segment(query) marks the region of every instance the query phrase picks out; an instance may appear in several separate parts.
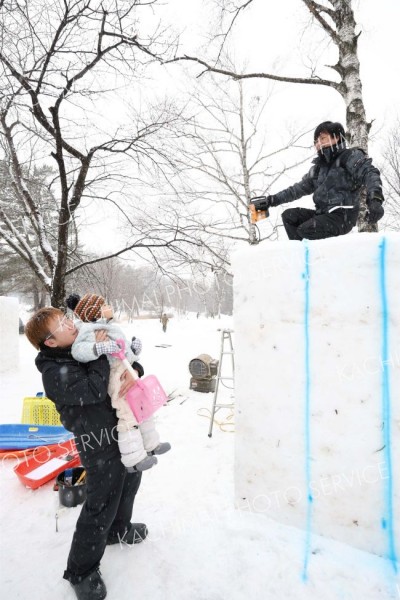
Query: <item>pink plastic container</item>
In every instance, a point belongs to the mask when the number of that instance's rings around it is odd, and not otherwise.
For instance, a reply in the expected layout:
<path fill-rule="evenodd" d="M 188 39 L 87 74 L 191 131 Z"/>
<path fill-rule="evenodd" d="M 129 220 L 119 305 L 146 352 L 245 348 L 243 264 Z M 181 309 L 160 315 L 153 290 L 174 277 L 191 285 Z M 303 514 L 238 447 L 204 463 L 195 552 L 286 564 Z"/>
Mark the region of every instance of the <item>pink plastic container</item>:
<path fill-rule="evenodd" d="M 136 378 L 136 382 L 135 386 L 129 389 L 126 395 L 126 399 L 136 419 L 139 424 L 149 418 L 162 406 L 167 402 L 168 398 L 157 377 L 153 375 L 149 375 L 140 380 L 126 358 L 125 353 L 125 343 L 123 339 L 119 339 L 115 341 L 121 347 L 121 351 L 112 355 L 118 357 L 132 374 Z"/>
<path fill-rule="evenodd" d="M 138 423 L 140 423 L 146 420 L 153 415 L 156 410 L 157 410 L 167 402 L 167 396 L 156 376 L 152 375 L 148 375 L 142 379 L 138 379 L 135 386 L 129 390 L 126 395 L 126 399 Z"/>

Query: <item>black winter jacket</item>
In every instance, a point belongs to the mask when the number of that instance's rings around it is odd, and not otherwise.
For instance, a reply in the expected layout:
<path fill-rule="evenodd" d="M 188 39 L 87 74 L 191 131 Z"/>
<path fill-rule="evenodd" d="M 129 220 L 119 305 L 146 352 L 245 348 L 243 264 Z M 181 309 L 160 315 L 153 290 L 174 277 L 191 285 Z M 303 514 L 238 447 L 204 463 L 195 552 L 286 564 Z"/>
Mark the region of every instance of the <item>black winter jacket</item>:
<path fill-rule="evenodd" d="M 373 166 L 371 160 L 364 151 L 358 148 L 347 149 L 343 148 L 329 162 L 323 157 L 319 156 L 313 160 L 313 166 L 300 182 L 278 193 L 273 195 L 273 206 L 294 201 L 306 195 L 313 194 L 313 199 L 318 213 L 322 214 L 330 212 L 337 207 L 345 206 L 352 207 L 358 212 L 359 206 L 359 195 L 361 187 L 365 186 L 367 190 L 367 199 L 376 195 L 383 199 L 382 192 L 382 184 L 379 170 Z"/>
<path fill-rule="evenodd" d="M 99 460 L 99 453 L 104 458 L 119 454 L 116 429 L 117 421 L 115 410 L 111 407 L 111 400 L 107 392 L 110 370 L 109 363 L 105 355 L 100 356 L 97 360 L 86 363 L 79 363 L 72 357 L 71 348 L 51 348 L 44 345 L 37 356 L 35 362 L 38 369 L 42 374 L 43 385 L 47 397 L 53 401 L 61 417 L 61 421 L 65 428 L 73 433 L 82 462 L 86 467 Z M 134 367 L 143 372 L 141 365 L 134 363 Z"/>

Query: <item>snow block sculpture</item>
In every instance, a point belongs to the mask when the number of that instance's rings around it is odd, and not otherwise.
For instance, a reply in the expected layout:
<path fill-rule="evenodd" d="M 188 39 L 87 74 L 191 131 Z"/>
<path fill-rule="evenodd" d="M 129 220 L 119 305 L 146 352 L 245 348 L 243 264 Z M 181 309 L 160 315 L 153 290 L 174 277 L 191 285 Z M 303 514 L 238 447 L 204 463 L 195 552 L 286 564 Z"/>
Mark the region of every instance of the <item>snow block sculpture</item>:
<path fill-rule="evenodd" d="M 19 306 L 18 299 L 12 297 L 0 296 L 0 372 L 4 372 L 18 367 L 19 325 Z"/>
<path fill-rule="evenodd" d="M 236 377 L 235 492 L 237 507 L 263 513 L 279 521 L 305 530 L 305 571 L 312 548 L 311 533 L 317 533 L 388 558 L 396 571 L 400 541 L 400 235 L 357 234 L 318 241 L 266 243 L 239 252 L 233 257 Z"/>

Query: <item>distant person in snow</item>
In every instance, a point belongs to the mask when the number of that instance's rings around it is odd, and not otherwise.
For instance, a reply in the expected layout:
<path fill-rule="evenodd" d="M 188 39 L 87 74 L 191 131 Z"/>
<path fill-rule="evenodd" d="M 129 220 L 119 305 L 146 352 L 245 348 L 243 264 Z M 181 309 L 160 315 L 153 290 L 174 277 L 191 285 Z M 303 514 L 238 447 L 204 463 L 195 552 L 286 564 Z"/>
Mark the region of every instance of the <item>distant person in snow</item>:
<path fill-rule="evenodd" d="M 294 208 L 285 210 L 282 214 L 282 219 L 285 229 L 290 240 L 319 239 L 347 234 L 356 225 L 359 212 L 359 197 L 362 186 L 367 188 L 367 222 L 376 223 L 384 215 L 382 185 L 379 170 L 373 166 L 371 160 L 361 148 L 346 148 L 345 132 L 343 127 L 339 122 L 326 121 L 317 126 L 314 133 L 314 145 L 318 154 L 311 168 L 301 181 L 276 194 L 262 197 L 253 201 L 256 211 L 265 211 L 272 207 L 297 200 L 306 195 L 312 194 L 316 209 Z"/>
<path fill-rule="evenodd" d="M 162 324 L 163 333 L 164 331 L 165 333 L 167 329 L 167 325 L 169 321 L 169 319 L 166 313 L 164 313 L 161 318 L 160 320 Z"/>
<path fill-rule="evenodd" d="M 134 544 L 143 541 L 148 534 L 145 523 L 131 523 L 133 504 L 143 475 L 140 471 L 128 472 L 122 463 L 118 445 L 114 432 L 118 423 L 116 413 L 112 408 L 108 390 L 110 366 L 106 356 L 102 353 L 91 362 L 81 363 L 73 358 L 71 348 L 79 333 L 75 323 L 55 307 L 45 307 L 36 312 L 25 325 L 25 333 L 31 343 L 39 352 L 35 360 L 37 368 L 41 373 L 46 396 L 54 402 L 64 427 L 73 433 L 81 462 L 86 471 L 87 497 L 76 524 L 64 578 L 70 582 L 78 600 L 102 600 L 108 595 L 99 568 L 106 546 L 119 543 Z M 127 370 L 121 377 L 119 393 L 122 397 L 135 383 L 133 376 Z M 58 598 L 67 595 L 61 590 L 53 594 Z M 137 371 L 142 368 L 136 363 Z"/>
<path fill-rule="evenodd" d="M 151 417 L 138 424 L 125 398 L 119 392 L 121 375 L 125 371 L 125 367 L 120 359 L 112 355 L 120 350 L 117 340 L 121 339 L 125 341 L 125 351 L 127 359 L 141 377 L 143 372 L 135 361 L 139 358 L 142 346 L 141 341 L 135 337 L 130 344 L 120 327 L 113 320 L 113 308 L 108 305 L 103 297 L 95 294 L 86 294 L 81 298 L 76 294 L 71 294 L 66 301 L 67 306 L 71 309 L 79 320 L 76 324 L 79 333 L 71 347 L 71 352 L 74 359 L 81 363 L 87 363 L 96 359 L 103 354 L 107 356 L 110 366 L 110 374 L 108 392 L 111 399 L 111 405 L 116 411 L 118 421 L 117 430 L 118 442 L 121 455 L 121 460 L 128 472 L 143 471 L 149 469 L 157 463 L 156 455 L 163 454 L 172 448 L 168 442 L 160 442 L 160 438 L 155 426 L 155 418 Z"/>

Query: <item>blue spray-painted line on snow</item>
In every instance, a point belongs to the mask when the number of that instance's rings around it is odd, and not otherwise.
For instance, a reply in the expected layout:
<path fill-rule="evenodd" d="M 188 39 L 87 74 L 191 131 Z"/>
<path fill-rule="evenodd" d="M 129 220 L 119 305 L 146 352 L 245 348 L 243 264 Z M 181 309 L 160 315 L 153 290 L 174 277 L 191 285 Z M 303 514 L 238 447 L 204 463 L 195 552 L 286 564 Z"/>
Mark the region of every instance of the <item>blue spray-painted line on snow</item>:
<path fill-rule="evenodd" d="M 312 515 L 312 506 L 313 498 L 311 492 L 311 454 L 310 450 L 311 446 L 310 425 L 310 389 L 311 385 L 310 362 L 310 346 L 309 323 L 310 295 L 310 274 L 309 251 L 308 242 L 304 240 L 305 248 L 305 270 L 302 276 L 305 283 L 304 289 L 305 293 L 304 323 L 305 345 L 305 464 L 306 486 L 307 499 L 306 518 L 306 528 L 305 551 L 302 578 L 304 582 L 308 580 L 308 566 L 310 554 Z"/>
<path fill-rule="evenodd" d="M 382 241 L 379 245 L 379 271 L 382 317 L 382 354 L 381 358 L 382 364 L 382 408 L 383 428 L 384 458 L 388 476 L 384 481 L 384 491 L 385 515 L 382 519 L 382 527 L 387 533 L 388 554 L 387 554 L 396 574 L 398 571 L 394 532 L 393 497 L 393 477 L 392 458 L 391 435 L 391 402 L 390 387 L 389 364 L 389 318 L 386 279 L 386 240 L 384 237 Z"/>

